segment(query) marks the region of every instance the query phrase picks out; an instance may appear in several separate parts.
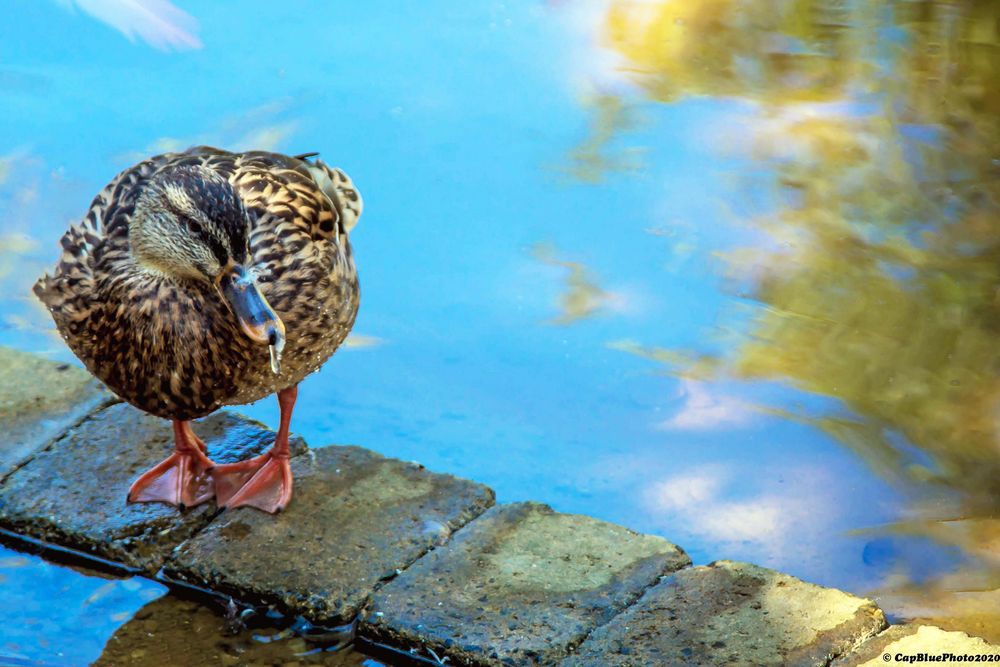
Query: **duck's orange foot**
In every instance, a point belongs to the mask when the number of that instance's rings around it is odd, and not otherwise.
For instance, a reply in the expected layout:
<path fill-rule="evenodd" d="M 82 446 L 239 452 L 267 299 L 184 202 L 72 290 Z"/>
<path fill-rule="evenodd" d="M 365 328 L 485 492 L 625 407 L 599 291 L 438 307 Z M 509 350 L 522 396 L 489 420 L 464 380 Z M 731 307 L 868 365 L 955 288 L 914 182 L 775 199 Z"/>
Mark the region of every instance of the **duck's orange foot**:
<path fill-rule="evenodd" d="M 269 513 L 276 513 L 285 508 L 291 499 L 293 483 L 291 470 L 287 453 L 276 453 L 272 450 L 253 459 L 237 463 L 217 465 L 211 472 L 214 479 L 216 501 L 219 506 L 229 509 L 245 506 L 253 507 Z"/>
<path fill-rule="evenodd" d="M 204 452 L 204 444 L 191 431 L 187 422 L 175 422 L 175 453 L 142 475 L 131 485 L 128 496 L 128 502 L 161 502 L 188 507 L 193 507 L 212 498 L 214 494 L 214 484 L 210 471 L 214 465 Z"/>
<path fill-rule="evenodd" d="M 208 468 L 202 465 L 195 455 L 186 453 L 176 452 L 141 476 L 131 485 L 128 496 L 128 502 L 161 502 L 188 507 L 193 507 L 212 498 L 215 494 L 213 480 Z"/>

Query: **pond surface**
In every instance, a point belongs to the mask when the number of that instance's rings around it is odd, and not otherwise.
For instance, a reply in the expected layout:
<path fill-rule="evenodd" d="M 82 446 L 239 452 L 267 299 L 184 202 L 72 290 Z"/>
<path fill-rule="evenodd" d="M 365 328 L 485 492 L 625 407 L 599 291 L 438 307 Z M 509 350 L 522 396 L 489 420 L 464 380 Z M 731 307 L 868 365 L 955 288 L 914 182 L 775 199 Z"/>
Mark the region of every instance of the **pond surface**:
<path fill-rule="evenodd" d="M 82 1 L 17 3 L 6 9 L 0 52 L 0 306 L 0 343 L 72 361 L 29 286 L 56 259 L 58 236 L 115 173 L 148 154 L 205 143 L 231 149 L 315 150 L 350 174 L 366 199 L 365 213 L 352 238 L 362 283 L 362 308 L 350 344 L 302 385 L 293 426 L 311 445 L 354 444 L 490 484 L 501 502 L 532 499 L 668 537 L 701 563 L 723 558 L 747 560 L 875 598 L 896 619 L 922 619 L 1000 641 L 1000 525 L 995 518 L 1000 500 L 1000 216 L 1000 5 L 993 2 L 750 0 L 458 3 L 221 3 Z M 5 572 L 0 588 L 10 605 L 45 611 L 38 632 L 4 629 L 1 650 L 22 659 L 71 664 L 93 658 L 161 587 L 143 580 L 122 581 L 97 601 L 100 620 L 80 608 L 105 583 L 26 556 L 30 564 Z M 243 411 L 276 425 L 276 402 L 263 401 Z M 57 639 L 79 651 L 63 661 L 46 642 Z"/>

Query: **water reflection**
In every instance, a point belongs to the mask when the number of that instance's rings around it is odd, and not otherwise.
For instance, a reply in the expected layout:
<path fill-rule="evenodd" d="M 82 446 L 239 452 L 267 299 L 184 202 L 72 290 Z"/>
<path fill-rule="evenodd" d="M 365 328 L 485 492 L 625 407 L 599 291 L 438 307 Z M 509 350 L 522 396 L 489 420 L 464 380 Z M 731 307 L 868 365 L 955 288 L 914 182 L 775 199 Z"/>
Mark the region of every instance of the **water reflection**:
<path fill-rule="evenodd" d="M 112 578 L 90 570 L 74 570 L 48 563 L 40 558 L 0 547 L 0 581 L 5 599 L 3 631 L 0 641 L 0 662 L 10 659 L 39 662 L 46 664 L 81 665 L 90 663 L 100 654 L 107 639 L 116 628 L 128 620 L 136 610 L 165 593 L 165 587 L 142 578 L 124 579 Z"/>
<path fill-rule="evenodd" d="M 544 264 L 564 270 L 564 287 L 558 299 L 559 315 L 548 321 L 555 325 L 569 325 L 579 320 L 595 316 L 613 302 L 614 296 L 600 287 L 591 273 L 583 264 L 558 258 L 553 247 L 540 243 L 533 248 L 533 256 Z"/>
<path fill-rule="evenodd" d="M 604 43 L 624 57 L 623 71 L 658 101 L 673 101 L 689 95 L 734 96 L 749 97 L 775 103 L 839 99 L 853 82 L 855 70 L 870 67 L 863 50 L 876 46 L 873 17 L 878 12 L 876 3 L 830 3 L 817 0 L 795 0 L 778 4 L 757 0 L 700 0 L 696 2 L 647 1 L 612 1 L 604 19 Z"/>
<path fill-rule="evenodd" d="M 569 164 L 563 171 L 571 178 L 594 184 L 601 184 L 610 172 L 637 172 L 642 169 L 644 150 L 640 147 L 618 145 L 622 133 L 634 129 L 638 124 L 635 111 L 627 106 L 622 98 L 607 94 L 599 94 L 587 98 L 584 103 L 592 112 L 588 138 L 570 151 L 568 158 Z"/>
<path fill-rule="evenodd" d="M 385 341 L 377 337 L 363 334 L 352 333 L 351 332 L 345 340 L 342 347 L 359 349 L 364 348 L 369 348 L 384 344 Z"/>
<path fill-rule="evenodd" d="M 198 26 L 194 18 L 167 0 L 59 0 L 59 3 L 68 8 L 76 7 L 96 19 L 115 29 L 133 42 L 137 36 L 152 47 L 163 50 L 199 49 L 203 46 L 197 35 Z"/>
<path fill-rule="evenodd" d="M 239 114 L 224 118 L 210 129 L 188 137 L 177 137 L 167 136 L 159 137 L 140 150 L 129 151 L 117 157 L 125 164 L 138 162 L 151 155 L 185 150 L 189 147 L 197 145 L 226 146 L 228 150 L 260 150 L 271 151 L 280 150 L 294 134 L 297 124 L 291 112 L 303 102 L 291 97 L 285 97 L 264 103 L 254 107 L 241 110 Z"/>
<path fill-rule="evenodd" d="M 221 614 L 198 603 L 173 596 L 165 596 L 140 609 L 110 637 L 100 657 L 93 665 L 102 666 L 158 667 L 164 665 L 223 665 L 324 665 L 340 667 L 353 666 L 379 667 L 381 663 L 352 651 L 314 645 L 295 635 L 292 630 L 258 624 L 252 629 L 238 629 Z"/>
<path fill-rule="evenodd" d="M 743 149 L 767 171 L 749 173 L 739 191 L 758 202 L 764 189 L 767 203 L 742 223 L 760 233 L 750 245 L 727 252 L 731 283 L 761 304 L 743 327 L 742 339 L 723 354 L 695 360 L 678 352 L 658 357 L 683 376 L 781 381 L 807 392 L 837 399 L 839 406 L 819 412 L 781 409 L 777 413 L 808 423 L 832 435 L 910 495 L 909 521 L 884 530 L 921 536 L 961 548 L 966 557 L 959 571 L 914 581 L 920 563 L 899 559 L 883 590 L 901 613 L 948 624 L 947 617 L 974 618 L 979 633 L 1000 638 L 995 601 L 1000 572 L 994 549 L 1000 537 L 994 517 L 1000 504 L 1000 424 L 998 414 L 1000 244 L 997 239 L 1000 199 L 997 158 L 1000 147 L 1000 96 L 994 84 L 1000 69 L 1000 6 L 993 2 L 786 3 L 709 0 L 698 2 L 613 2 L 604 19 L 606 44 L 624 57 L 626 75 L 648 99 L 671 103 L 692 95 L 738 96 L 757 104 L 745 118 L 743 142 L 725 130 L 727 148 Z M 700 414 L 713 421 L 725 421 L 726 403 L 702 397 Z M 673 421 L 690 419 L 683 410 Z"/>

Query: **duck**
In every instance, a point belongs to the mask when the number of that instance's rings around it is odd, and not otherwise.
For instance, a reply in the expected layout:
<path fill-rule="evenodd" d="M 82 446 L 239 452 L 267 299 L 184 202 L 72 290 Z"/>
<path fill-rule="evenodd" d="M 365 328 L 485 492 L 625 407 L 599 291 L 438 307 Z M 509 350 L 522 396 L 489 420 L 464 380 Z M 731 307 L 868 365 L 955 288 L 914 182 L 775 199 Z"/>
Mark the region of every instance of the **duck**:
<path fill-rule="evenodd" d="M 119 173 L 95 196 L 85 217 L 62 234 L 60 259 L 53 270 L 41 276 L 32 289 L 50 313 L 61 336 L 83 365 L 118 397 L 145 412 L 173 423 L 174 451 L 134 481 L 128 491 L 127 502 L 161 502 L 189 508 L 214 498 L 220 508 L 252 507 L 272 514 L 282 511 L 292 499 L 293 481 L 290 464 L 289 429 L 300 381 L 319 369 L 334 353 L 351 331 L 359 309 L 359 280 L 348 235 L 359 220 L 363 206 L 361 195 L 343 169 L 328 167 L 315 152 L 292 156 L 266 151 L 234 152 L 200 145 L 185 151 L 152 156 Z M 216 465 L 190 423 L 225 406 L 251 403 L 272 394 L 277 396 L 281 416 L 273 445 L 267 452 L 246 461 Z"/>

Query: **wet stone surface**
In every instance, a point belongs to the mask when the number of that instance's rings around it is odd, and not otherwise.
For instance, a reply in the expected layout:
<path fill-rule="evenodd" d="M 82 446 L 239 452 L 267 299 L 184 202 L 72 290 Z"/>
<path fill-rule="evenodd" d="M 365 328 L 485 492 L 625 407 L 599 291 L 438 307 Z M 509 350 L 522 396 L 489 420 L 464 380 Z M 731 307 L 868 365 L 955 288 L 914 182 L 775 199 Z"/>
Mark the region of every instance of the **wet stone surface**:
<path fill-rule="evenodd" d="M 49 542 L 115 561 L 154 574 L 174 547 L 209 522 L 216 508 L 210 502 L 185 511 L 160 503 L 126 504 L 127 490 L 134 479 L 173 452 L 173 431 L 168 421 L 151 417 L 123 403 L 93 414 L 8 477 L 0 488 L 0 527 Z M 209 456 L 219 463 L 234 462 L 259 454 L 273 443 L 274 434 L 263 426 L 233 413 L 221 412 L 193 423 L 194 431 L 207 443 Z M 302 452 L 306 447 L 299 437 L 291 440 L 293 451 Z"/>
<path fill-rule="evenodd" d="M 866 642 L 853 652 L 833 662 L 833 667 L 870 667 L 876 665 L 900 663 L 896 656 L 905 656 L 909 659 L 914 659 L 920 654 L 939 655 L 949 653 L 956 655 L 985 656 L 1000 656 L 1000 647 L 988 643 L 982 639 L 970 636 L 962 632 L 949 632 L 933 626 L 909 624 L 892 626 Z M 975 658 L 961 661 L 963 662 L 975 662 Z M 891 657 L 888 661 L 883 657 L 887 654 Z"/>
<path fill-rule="evenodd" d="M 67 364 L 51 362 L 39 356 L 0 347 L 0 423 L 4 436 L 0 441 L 0 479 L 54 438 L 98 408 L 115 400 L 113 396 L 85 371 Z"/>
<path fill-rule="evenodd" d="M 873 603 L 837 590 L 810 584 L 777 572 L 749 564 L 721 561 L 710 565 L 682 570 L 647 592 L 635 605 L 595 632 L 561 665 L 594 667 L 687 664 L 710 665 L 826 665 L 833 658 L 843 654 L 885 627 L 885 617 Z"/>
<path fill-rule="evenodd" d="M 598 625 L 607 622 L 663 576 L 691 563 L 685 552 L 659 537 L 638 534 L 624 528 L 585 516 L 561 514 L 535 502 L 498 506 L 456 535 L 450 544 L 429 554 L 377 593 L 362 623 L 361 634 L 398 646 L 449 657 L 449 664 L 497 665 L 554 664 Z"/>
<path fill-rule="evenodd" d="M 228 511 L 182 546 L 164 570 L 168 577 L 229 594 L 249 603 L 271 603 L 283 610 L 294 610 L 317 622 L 342 623 L 352 619 L 379 585 L 449 538 L 451 533 L 486 510 L 494 501 L 493 492 L 485 486 L 448 475 L 432 473 L 415 464 L 386 458 L 358 447 L 324 447 L 292 459 L 295 488 L 290 506 L 276 517 L 247 508 Z"/>

